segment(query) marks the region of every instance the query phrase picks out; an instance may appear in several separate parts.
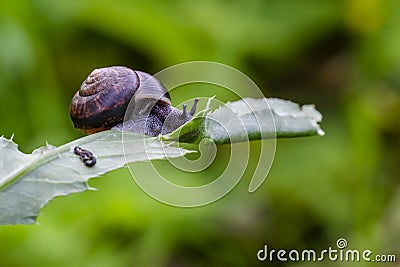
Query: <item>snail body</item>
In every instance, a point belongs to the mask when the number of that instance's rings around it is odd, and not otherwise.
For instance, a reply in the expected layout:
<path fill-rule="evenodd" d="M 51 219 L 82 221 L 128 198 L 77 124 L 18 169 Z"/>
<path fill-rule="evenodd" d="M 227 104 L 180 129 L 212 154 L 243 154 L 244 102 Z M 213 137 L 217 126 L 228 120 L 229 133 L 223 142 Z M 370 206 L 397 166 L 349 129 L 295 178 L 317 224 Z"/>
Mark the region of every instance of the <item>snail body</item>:
<path fill-rule="evenodd" d="M 144 72 L 134 71 L 126 67 L 116 66 L 104 68 L 96 69 L 88 76 L 74 96 L 71 102 L 70 109 L 70 116 L 74 124 L 74 127 L 85 133 L 90 134 L 114 128 L 127 130 L 132 132 L 154 136 L 171 132 L 191 119 L 195 112 L 198 100 L 196 98 L 192 109 L 188 112 L 185 104 L 181 111 L 171 106 L 171 98 L 165 87 L 154 77 Z M 129 119 L 124 121 L 124 118 L 128 108 Z"/>

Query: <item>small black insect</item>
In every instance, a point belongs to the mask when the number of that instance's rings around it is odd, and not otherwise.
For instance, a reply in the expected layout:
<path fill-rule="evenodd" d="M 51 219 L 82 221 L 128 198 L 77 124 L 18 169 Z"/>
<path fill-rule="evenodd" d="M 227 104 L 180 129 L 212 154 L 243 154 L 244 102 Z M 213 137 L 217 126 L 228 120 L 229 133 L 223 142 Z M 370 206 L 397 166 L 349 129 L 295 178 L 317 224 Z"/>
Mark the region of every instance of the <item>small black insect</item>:
<path fill-rule="evenodd" d="M 80 147 L 76 146 L 75 148 L 74 146 L 74 152 L 75 154 L 80 156 L 80 158 L 85 165 L 89 167 L 91 167 L 95 165 L 96 163 L 96 158 L 91 152 Z"/>

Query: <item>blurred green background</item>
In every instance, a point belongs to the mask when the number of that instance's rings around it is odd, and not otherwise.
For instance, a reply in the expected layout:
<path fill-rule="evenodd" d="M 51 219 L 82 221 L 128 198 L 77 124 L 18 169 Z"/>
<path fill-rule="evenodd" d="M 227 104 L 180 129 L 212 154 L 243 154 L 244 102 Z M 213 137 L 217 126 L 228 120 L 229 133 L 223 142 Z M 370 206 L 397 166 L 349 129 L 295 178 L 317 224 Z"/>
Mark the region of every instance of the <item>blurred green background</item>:
<path fill-rule="evenodd" d="M 0 134 L 9 137 L 13 134 L 22 151 L 28 153 L 47 142 L 58 146 L 81 136 L 69 120 L 69 102 L 80 84 L 94 68 L 113 65 L 125 65 L 138 70 L 154 73 L 174 64 L 196 60 L 217 61 L 237 68 L 253 79 L 266 95 L 295 101 L 302 104 L 314 103 L 324 116 L 322 125 L 326 133 L 325 137 L 279 140 L 274 163 L 267 179 L 259 190 L 252 194 L 247 192 L 251 169 L 237 187 L 220 201 L 201 208 L 184 209 L 167 206 L 152 199 L 139 189 L 125 168 L 91 181 L 90 185 L 99 189 L 56 199 L 42 210 L 37 225 L 0 227 L 0 267 L 45 266 L 244 266 L 268 265 L 257 261 L 256 252 L 266 244 L 272 249 L 335 248 L 337 238 L 346 238 L 351 249 L 370 249 L 376 254 L 395 254 L 400 261 L 400 171 L 400 0 L 301 1 L 264 1 L 260 0 L 242 1 L 152 1 L 104 0 L 90 1 L 1 0 L 0 7 Z M 352 263 L 330 262 L 280 263 L 275 261 L 272 266 L 354 266 Z M 222 156 L 230 151 L 222 146 L 219 152 Z M 197 91 L 182 97 L 196 97 Z M 218 99 L 227 100 L 225 95 L 217 95 Z M 252 142 L 251 146 L 257 148 L 259 142 Z M 173 101 L 177 103 L 184 100 L 177 97 Z M 379 266 L 397 266 L 387 263 Z"/>

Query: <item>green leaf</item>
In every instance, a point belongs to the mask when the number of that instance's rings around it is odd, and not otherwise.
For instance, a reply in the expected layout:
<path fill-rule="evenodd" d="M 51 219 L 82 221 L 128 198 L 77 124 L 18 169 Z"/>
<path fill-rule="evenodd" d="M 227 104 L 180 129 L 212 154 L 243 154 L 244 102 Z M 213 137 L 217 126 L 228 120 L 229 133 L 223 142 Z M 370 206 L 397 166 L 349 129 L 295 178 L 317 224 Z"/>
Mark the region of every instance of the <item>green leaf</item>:
<path fill-rule="evenodd" d="M 217 144 L 224 144 L 270 138 L 283 138 L 302 137 L 319 135 L 323 136 L 324 132 L 320 127 L 319 123 L 322 119 L 321 113 L 317 111 L 313 105 L 306 105 L 300 106 L 294 102 L 273 98 L 253 99 L 255 98 L 245 98 L 238 101 L 228 103 L 211 112 L 208 104 L 206 109 L 195 116 L 192 121 L 182 126 L 166 137 L 167 140 L 172 140 L 186 136 L 196 129 L 197 134 L 190 139 L 185 138 L 183 142 L 197 143 L 204 138 L 208 138 L 212 140 Z"/>
<path fill-rule="evenodd" d="M 81 138 L 57 148 L 48 144 L 36 150 L 31 154 L 25 154 L 19 151 L 17 145 L 11 140 L 0 136 L 0 224 L 27 224 L 34 223 L 41 208 L 49 201 L 55 197 L 83 191 L 90 189 L 87 182 L 90 178 L 99 176 L 107 172 L 123 167 L 126 163 L 178 157 L 182 156 L 193 151 L 172 146 L 165 141 L 178 139 L 182 142 L 190 143 L 194 146 L 199 143 L 201 139 L 208 138 L 218 144 L 278 137 L 294 137 L 318 135 L 324 134 L 318 124 L 323 116 L 311 105 L 300 106 L 292 102 L 278 99 L 255 99 L 247 98 L 234 102 L 228 103 L 211 112 L 211 104 L 214 98 L 210 98 L 205 108 L 201 111 L 189 122 L 170 134 L 159 138 L 148 137 L 131 133 L 112 130 L 102 132 Z M 72 150 L 76 145 L 92 152 L 97 157 L 97 163 L 92 167 L 86 167 Z M 260 185 L 253 185 L 252 188 L 256 188 Z"/>
<path fill-rule="evenodd" d="M 123 133 L 116 131 L 106 131 L 81 138 L 57 148 L 48 144 L 36 150 L 31 154 L 25 154 L 19 151 L 17 145 L 11 140 L 0 136 L 0 224 L 30 224 L 35 222 L 40 209 L 49 201 L 55 197 L 83 191 L 90 189 L 87 182 L 90 178 L 99 176 L 109 171 L 120 168 L 128 162 L 133 162 L 176 157 L 182 156 L 190 151 L 174 147 L 161 142 L 158 138 L 146 137 L 130 133 Z M 83 164 L 78 156 L 74 154 L 73 149 L 77 145 L 92 152 L 97 157 L 97 163 L 92 167 L 88 167 Z"/>

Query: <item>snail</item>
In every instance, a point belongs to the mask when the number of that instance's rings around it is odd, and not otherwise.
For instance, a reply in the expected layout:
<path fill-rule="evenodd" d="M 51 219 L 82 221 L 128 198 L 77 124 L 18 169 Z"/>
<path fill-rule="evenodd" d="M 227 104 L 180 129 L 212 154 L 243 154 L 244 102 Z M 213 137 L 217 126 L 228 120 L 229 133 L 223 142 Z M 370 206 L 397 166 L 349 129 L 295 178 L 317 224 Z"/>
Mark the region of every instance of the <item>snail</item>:
<path fill-rule="evenodd" d="M 93 70 L 83 83 L 72 99 L 70 107 L 70 116 L 73 122 L 75 128 L 85 133 L 90 134 L 110 129 L 126 130 L 141 134 L 145 134 L 151 136 L 156 136 L 160 134 L 166 134 L 171 132 L 192 119 L 199 99 L 195 99 L 192 109 L 188 112 L 186 104 L 182 105 L 182 111 L 171 106 L 171 98 L 168 92 L 161 82 L 149 74 L 141 71 L 135 71 L 123 66 L 114 66 Z M 125 113 L 128 112 L 129 118 L 124 120 Z M 133 100 L 132 104 L 129 103 Z"/>

